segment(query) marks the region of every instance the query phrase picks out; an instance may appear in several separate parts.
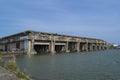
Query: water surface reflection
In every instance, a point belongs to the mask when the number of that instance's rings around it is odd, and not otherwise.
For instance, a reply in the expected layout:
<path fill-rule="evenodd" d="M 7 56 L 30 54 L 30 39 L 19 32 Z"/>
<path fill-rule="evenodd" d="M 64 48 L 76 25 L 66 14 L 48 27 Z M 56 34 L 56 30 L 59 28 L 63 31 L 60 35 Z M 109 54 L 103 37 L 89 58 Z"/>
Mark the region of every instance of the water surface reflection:
<path fill-rule="evenodd" d="M 23 70 L 28 73 L 36 80 L 120 80 L 120 50 L 106 50 L 108 51 L 90 52 L 84 54 L 78 53 L 72 53 L 68 54 L 64 53 L 65 54 L 59 54 L 51 56 L 52 55 L 47 55 L 29 56 L 23 56 L 17 57 L 17 63 L 19 66 L 21 70 Z"/>

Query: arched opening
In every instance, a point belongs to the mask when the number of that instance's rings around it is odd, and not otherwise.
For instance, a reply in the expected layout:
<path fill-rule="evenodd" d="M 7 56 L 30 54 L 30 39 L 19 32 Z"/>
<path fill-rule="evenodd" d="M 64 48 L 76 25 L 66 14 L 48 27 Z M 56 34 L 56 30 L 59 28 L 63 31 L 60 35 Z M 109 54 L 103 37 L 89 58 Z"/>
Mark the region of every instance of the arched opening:
<path fill-rule="evenodd" d="M 76 52 L 77 50 L 77 46 L 76 48 L 77 44 L 76 42 L 69 42 L 68 46 L 68 50 L 71 52 Z"/>
<path fill-rule="evenodd" d="M 34 46 L 34 50 L 38 53 L 36 54 L 47 53 L 49 52 L 49 45 L 43 45 L 35 44 Z"/>
<path fill-rule="evenodd" d="M 85 51 L 85 43 L 80 43 L 80 50 L 81 52 Z"/>
<path fill-rule="evenodd" d="M 64 45 L 55 45 L 55 49 L 56 53 L 64 52 Z"/>

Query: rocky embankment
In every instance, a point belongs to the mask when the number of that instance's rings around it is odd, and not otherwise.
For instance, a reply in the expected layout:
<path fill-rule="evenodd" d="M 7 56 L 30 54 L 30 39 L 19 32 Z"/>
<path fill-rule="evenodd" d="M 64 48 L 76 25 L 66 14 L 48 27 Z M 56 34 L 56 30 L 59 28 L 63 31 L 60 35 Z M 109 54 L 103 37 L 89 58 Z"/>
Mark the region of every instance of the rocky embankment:
<path fill-rule="evenodd" d="M 19 79 L 18 79 L 16 75 L 8 70 L 5 69 L 0 66 L 0 80 L 21 80 Z"/>

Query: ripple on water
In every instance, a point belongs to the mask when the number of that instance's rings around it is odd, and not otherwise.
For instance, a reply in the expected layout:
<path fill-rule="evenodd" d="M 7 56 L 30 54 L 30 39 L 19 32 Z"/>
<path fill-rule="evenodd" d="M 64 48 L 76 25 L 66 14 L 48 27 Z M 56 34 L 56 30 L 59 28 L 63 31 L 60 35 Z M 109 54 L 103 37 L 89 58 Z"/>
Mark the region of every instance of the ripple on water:
<path fill-rule="evenodd" d="M 49 55 L 35 56 L 27 57 L 29 56 L 18 57 L 17 59 L 17 63 L 23 71 L 25 68 L 27 72 L 36 80 L 120 80 L 120 50 L 106 50 L 108 51 L 88 52 L 84 54 L 77 53 L 65 54 L 59 54 L 51 56 Z"/>

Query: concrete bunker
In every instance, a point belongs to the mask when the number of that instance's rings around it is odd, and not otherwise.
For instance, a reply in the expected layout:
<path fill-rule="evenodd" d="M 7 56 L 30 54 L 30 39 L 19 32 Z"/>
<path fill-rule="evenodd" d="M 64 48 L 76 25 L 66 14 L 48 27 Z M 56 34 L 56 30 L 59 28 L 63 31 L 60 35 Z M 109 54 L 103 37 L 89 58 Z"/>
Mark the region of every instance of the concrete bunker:
<path fill-rule="evenodd" d="M 50 33 L 35 31 L 29 30 L 27 31 L 26 31 L 15 34 L 1 38 L 0 39 L 0 51 L 3 51 L 10 52 L 14 50 L 16 50 L 15 53 L 27 52 L 25 53 L 30 54 L 36 54 L 36 52 L 39 53 L 46 53 L 50 52 L 51 54 L 62 52 L 71 52 L 88 51 L 92 51 L 103 50 L 107 49 L 107 42 L 104 41 L 100 39 L 88 38 L 82 37 L 78 37 L 74 36 L 64 35 L 54 33 Z"/>

